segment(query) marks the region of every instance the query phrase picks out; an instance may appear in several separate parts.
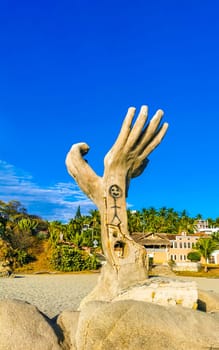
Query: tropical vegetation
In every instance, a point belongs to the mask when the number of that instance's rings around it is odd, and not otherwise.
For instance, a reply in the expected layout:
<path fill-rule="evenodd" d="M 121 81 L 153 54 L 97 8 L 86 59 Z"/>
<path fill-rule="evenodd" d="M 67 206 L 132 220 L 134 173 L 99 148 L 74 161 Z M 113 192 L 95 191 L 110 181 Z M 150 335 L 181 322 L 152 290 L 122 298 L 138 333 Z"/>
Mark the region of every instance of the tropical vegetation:
<path fill-rule="evenodd" d="M 219 243 L 214 237 L 210 237 L 208 238 L 201 238 L 197 241 L 195 249 L 197 250 L 204 259 L 205 263 L 205 272 L 209 271 L 207 266 L 208 260 L 213 252 L 218 247 Z"/>
<path fill-rule="evenodd" d="M 46 249 L 50 268 L 59 271 L 76 271 L 96 269 L 101 265 L 96 257 L 96 251 L 101 248 L 100 231 L 100 217 L 98 210 L 92 210 L 88 216 L 82 216 L 79 207 L 74 218 L 70 220 L 67 224 L 57 221 L 49 222 L 35 215 L 28 214 L 25 208 L 17 201 L 11 201 L 7 203 L 0 201 L 0 261 L 4 261 L 14 270 L 31 263 Z"/>
<path fill-rule="evenodd" d="M 91 210 L 88 215 L 82 215 L 79 206 L 75 215 L 67 224 L 60 221 L 47 221 L 36 215 L 29 214 L 19 201 L 10 201 L 7 203 L 0 200 L 0 261 L 4 260 L 14 269 L 33 264 L 43 252 L 48 262 L 48 266 L 52 269 L 60 271 L 79 271 L 83 270 L 98 269 L 99 263 L 96 254 L 101 252 L 100 215 L 98 210 Z M 186 209 L 179 213 L 172 208 L 163 207 L 158 209 L 151 207 L 147 209 L 145 207 L 140 211 L 127 210 L 129 233 L 138 232 L 151 232 L 173 234 L 184 232 L 191 234 L 194 233 L 194 225 L 197 219 L 203 218 L 200 214 L 194 217 L 189 216 Z M 218 244 L 219 240 L 219 234 L 215 234 L 208 240 L 198 240 L 196 248 L 196 257 L 193 255 L 187 257 L 192 260 L 197 259 L 197 254 L 207 260 L 212 252 Z M 208 218 L 208 222 L 212 225 L 219 226 L 219 217 L 215 220 Z"/>
<path fill-rule="evenodd" d="M 189 260 L 192 262 L 199 262 L 201 260 L 201 256 L 202 256 L 200 252 L 198 251 L 192 251 L 188 253 L 187 258 Z"/>
<path fill-rule="evenodd" d="M 195 217 L 191 217 L 186 210 L 179 212 L 175 211 L 173 208 L 161 207 L 160 209 L 156 209 L 153 207 L 147 208 L 149 209 L 144 208 L 140 211 L 128 210 L 128 218 L 129 232 L 151 232 L 173 234 L 178 234 L 182 232 L 185 232 L 189 234 L 194 234 L 194 227 L 197 220 L 202 219 L 202 215 L 198 213 Z M 214 220 L 210 218 L 207 218 L 208 222 L 210 226 L 219 226 L 219 217 Z"/>

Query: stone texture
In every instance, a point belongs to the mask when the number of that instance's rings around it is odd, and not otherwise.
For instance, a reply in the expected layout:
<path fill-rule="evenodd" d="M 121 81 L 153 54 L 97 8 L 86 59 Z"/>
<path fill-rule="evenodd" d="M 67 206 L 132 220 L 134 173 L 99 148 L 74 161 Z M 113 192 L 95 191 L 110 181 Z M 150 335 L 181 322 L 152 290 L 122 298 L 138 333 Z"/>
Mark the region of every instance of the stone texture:
<path fill-rule="evenodd" d="M 78 311 L 65 310 L 58 316 L 57 323 L 62 330 L 64 335 L 64 345 L 66 349 L 72 348 L 70 349 L 75 350 L 76 350 L 75 338 L 78 325 L 79 315 L 80 317 L 80 312 Z"/>
<path fill-rule="evenodd" d="M 211 291 L 198 290 L 198 306 L 200 310 L 207 312 L 215 312 L 219 313 L 219 294 L 215 293 Z"/>
<path fill-rule="evenodd" d="M 79 320 L 79 325 L 76 337 L 77 350 L 134 350 L 140 350 L 144 349 L 151 350 L 164 350 L 168 349 L 175 350 L 208 350 L 219 349 L 219 319 L 215 318 L 210 314 L 179 307 L 167 307 L 149 303 L 128 300 L 111 303 L 101 302 L 89 302 L 81 312 Z"/>
<path fill-rule="evenodd" d="M 60 350 L 61 348 L 58 342 L 58 338 L 44 316 L 40 313 L 36 307 L 25 302 L 17 300 L 4 299 L 0 301 L 0 350 Z"/>
<path fill-rule="evenodd" d="M 152 278 L 143 285 L 139 286 L 135 286 L 124 291 L 117 296 L 113 301 L 124 300 L 134 300 L 150 302 L 157 304 L 164 305 L 180 305 L 184 307 L 195 309 L 197 308 L 198 297 L 198 293 L 197 286 L 195 282 L 191 282 L 183 281 L 168 279 L 169 278 Z"/>
<path fill-rule="evenodd" d="M 172 270 L 170 266 L 168 265 L 170 264 L 156 264 L 155 266 L 154 264 L 150 270 L 150 274 L 154 276 L 162 276 L 175 277 L 176 275 Z"/>
<path fill-rule="evenodd" d="M 114 299 L 123 290 L 131 286 L 136 285 L 136 278 L 138 281 L 138 283 L 142 283 L 146 282 L 146 274 L 142 273 L 142 269 L 138 269 L 139 266 L 137 262 L 134 264 L 125 264 L 121 266 L 120 276 L 118 276 L 112 266 L 109 264 L 104 265 L 101 269 L 101 271 L 96 287 L 81 301 L 79 309 L 81 310 L 87 302 L 94 300 L 110 301 Z M 130 274 L 129 278 L 125 279 L 128 273 Z M 123 271 L 124 275 L 121 275 Z M 123 276 L 123 279 L 119 278 Z"/>

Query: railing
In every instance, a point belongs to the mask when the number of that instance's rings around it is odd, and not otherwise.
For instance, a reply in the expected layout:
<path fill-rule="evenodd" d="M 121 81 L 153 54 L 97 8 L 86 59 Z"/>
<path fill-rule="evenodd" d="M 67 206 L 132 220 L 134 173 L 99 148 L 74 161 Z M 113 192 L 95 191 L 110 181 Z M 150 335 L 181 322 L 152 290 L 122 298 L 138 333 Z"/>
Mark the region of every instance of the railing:
<path fill-rule="evenodd" d="M 146 248 L 146 251 L 149 252 L 167 252 L 167 249 L 165 248 Z"/>

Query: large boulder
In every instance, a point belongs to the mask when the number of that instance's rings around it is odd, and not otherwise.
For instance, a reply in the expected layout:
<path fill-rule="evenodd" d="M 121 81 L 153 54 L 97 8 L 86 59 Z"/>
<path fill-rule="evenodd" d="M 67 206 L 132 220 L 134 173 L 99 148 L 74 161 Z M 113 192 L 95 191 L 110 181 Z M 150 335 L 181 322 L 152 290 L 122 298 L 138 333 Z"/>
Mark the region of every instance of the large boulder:
<path fill-rule="evenodd" d="M 59 327 L 60 327 L 62 331 L 64 336 L 64 340 L 63 345 L 64 345 L 66 349 L 76 350 L 76 345 L 75 341 L 78 324 L 80 313 L 79 311 L 64 310 L 58 317 L 57 319 L 57 323 Z"/>
<path fill-rule="evenodd" d="M 219 320 L 212 315 L 202 312 L 176 306 L 165 306 L 139 301 L 125 300 L 111 303 L 105 302 L 90 302 L 81 310 L 76 337 L 77 350 L 93 350 L 97 349 L 102 350 L 140 350 L 144 349 L 151 350 L 164 350 L 168 349 L 175 350 L 196 350 L 219 349 Z"/>
<path fill-rule="evenodd" d="M 210 312 L 219 313 L 219 294 L 212 291 L 210 291 L 198 290 L 198 308 L 203 311 L 208 312 Z"/>
<path fill-rule="evenodd" d="M 36 307 L 25 302 L 18 300 L 4 299 L 0 301 L 0 350 L 60 350 L 61 348 L 58 342 L 58 338 L 44 316 L 40 313 Z"/>
<path fill-rule="evenodd" d="M 174 280 L 169 278 L 163 277 L 157 278 L 152 278 L 147 281 L 141 285 L 133 286 L 119 293 L 117 297 L 113 299 L 113 301 L 126 300 L 136 300 L 141 301 L 150 302 L 162 305 L 180 305 L 184 307 L 195 309 L 197 308 L 198 294 L 197 286 L 195 282 L 191 281 L 186 281 Z"/>

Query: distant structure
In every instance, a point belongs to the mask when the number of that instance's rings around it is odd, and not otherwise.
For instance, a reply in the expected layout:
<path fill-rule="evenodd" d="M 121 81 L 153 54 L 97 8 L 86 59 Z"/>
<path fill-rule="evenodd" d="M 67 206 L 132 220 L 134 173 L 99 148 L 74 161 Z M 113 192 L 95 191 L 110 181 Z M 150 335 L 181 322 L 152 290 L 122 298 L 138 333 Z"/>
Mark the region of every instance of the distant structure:
<path fill-rule="evenodd" d="M 197 242 L 200 238 L 206 238 L 210 237 L 205 233 L 201 232 L 194 234 L 189 234 L 183 233 L 176 235 L 172 234 L 158 233 L 148 233 L 136 232 L 131 235 L 134 240 L 139 244 L 145 247 L 148 257 L 152 259 L 155 264 L 166 264 L 170 261 L 174 261 L 176 263 L 188 262 L 190 261 L 187 257 L 190 252 L 194 251 L 195 246 Z M 219 264 L 219 250 L 215 250 L 211 255 L 208 262 L 215 264 Z"/>
<path fill-rule="evenodd" d="M 194 229 L 195 233 L 204 233 L 210 235 L 214 233 L 215 233 L 219 232 L 219 227 L 209 227 L 208 220 L 203 220 L 199 219 L 201 220 L 197 220 L 195 224 Z"/>

